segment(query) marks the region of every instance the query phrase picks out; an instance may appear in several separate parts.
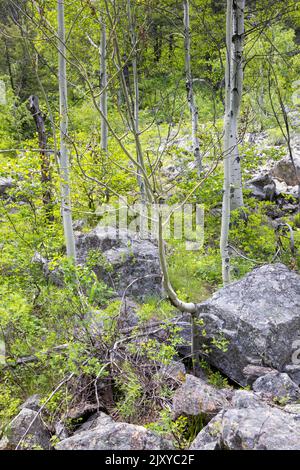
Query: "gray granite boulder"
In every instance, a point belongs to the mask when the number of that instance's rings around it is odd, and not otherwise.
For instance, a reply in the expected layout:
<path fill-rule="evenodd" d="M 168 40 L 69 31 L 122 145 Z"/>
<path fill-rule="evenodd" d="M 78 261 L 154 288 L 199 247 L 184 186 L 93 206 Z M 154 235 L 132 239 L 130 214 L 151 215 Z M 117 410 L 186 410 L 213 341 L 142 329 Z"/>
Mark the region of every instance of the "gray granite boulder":
<path fill-rule="evenodd" d="M 273 264 L 256 268 L 242 279 L 223 288 L 213 295 L 211 299 L 197 306 L 199 318 L 203 319 L 206 335 L 202 335 L 203 326 L 199 332 L 199 347 L 209 347 L 208 361 L 237 383 L 247 385 L 248 379 L 244 372 L 246 366 L 251 365 L 269 367 L 282 372 L 287 372 L 296 383 L 300 384 L 300 374 L 299 363 L 295 364 L 297 346 L 299 350 L 300 328 L 300 275 L 281 264 Z"/>
<path fill-rule="evenodd" d="M 273 372 L 258 378 L 253 384 L 252 388 L 256 392 L 268 399 L 290 403 L 300 400 L 300 388 L 291 379 L 286 373 Z"/>
<path fill-rule="evenodd" d="M 281 409 L 277 407 L 269 406 L 267 403 L 260 401 L 252 392 L 242 391 L 237 391 L 232 403 L 232 407 L 221 411 L 211 420 L 207 426 L 202 429 L 190 446 L 190 450 L 300 450 L 300 423 L 299 414 L 293 411 Z"/>
<path fill-rule="evenodd" d="M 235 409 L 230 409 L 225 412 L 222 417 L 221 448 L 232 450 L 300 450 L 300 420 L 295 416 L 277 408 L 268 407 Z"/>
<path fill-rule="evenodd" d="M 36 411 L 24 407 L 17 416 L 13 419 L 5 430 L 3 436 L 0 441 L 0 450 L 14 450 L 17 446 L 20 440 L 23 439 L 18 449 L 27 449 L 46 450 L 50 448 L 50 434 Z M 22 439 L 25 434 L 27 435 Z"/>
<path fill-rule="evenodd" d="M 296 172 L 293 164 L 291 160 L 288 156 L 279 161 L 273 168 L 271 171 L 271 175 L 277 178 L 278 180 L 283 181 L 289 186 L 293 186 L 297 185 L 300 178 L 300 155 L 294 155 L 294 161 L 296 169 Z"/>
<path fill-rule="evenodd" d="M 187 374 L 185 380 L 181 386 L 177 389 L 173 397 L 173 403 L 172 407 L 174 419 L 175 419 L 182 415 L 187 416 L 195 416 L 202 415 L 205 419 L 210 419 L 216 415 L 221 410 L 229 406 L 233 391 L 230 389 L 218 389 L 208 384 L 203 380 L 194 376 Z"/>
<path fill-rule="evenodd" d="M 103 227 L 99 226 L 87 234 L 82 234 L 78 236 L 76 244 L 79 263 L 85 263 L 91 251 L 98 253 L 102 256 L 93 268 L 98 277 L 102 279 L 120 295 L 126 291 L 126 295 L 142 299 L 147 296 L 154 295 L 162 295 L 162 280 L 158 254 L 158 249 L 155 243 L 151 240 L 141 239 L 133 232 L 123 229 L 118 230 L 111 227 Z"/>
<path fill-rule="evenodd" d="M 263 173 L 256 176 L 250 180 L 245 184 L 245 188 L 251 191 L 251 195 L 256 198 L 260 200 L 266 200 L 273 201 L 274 197 L 275 197 L 276 187 L 275 183 L 269 173 Z"/>
<path fill-rule="evenodd" d="M 84 430 L 78 432 L 72 436 L 63 440 L 54 447 L 58 450 L 144 450 L 163 450 L 172 449 L 172 444 L 168 441 L 164 440 L 161 436 L 157 435 L 143 427 L 131 424 L 116 422 L 101 415 L 95 422 L 91 422 L 92 427 L 88 428 L 84 424 Z"/>

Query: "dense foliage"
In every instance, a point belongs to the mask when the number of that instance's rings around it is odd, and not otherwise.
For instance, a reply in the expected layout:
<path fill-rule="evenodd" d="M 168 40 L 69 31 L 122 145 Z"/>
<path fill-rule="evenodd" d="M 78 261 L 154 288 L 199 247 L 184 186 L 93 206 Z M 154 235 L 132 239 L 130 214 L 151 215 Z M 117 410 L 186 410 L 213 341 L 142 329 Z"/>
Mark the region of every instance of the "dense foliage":
<path fill-rule="evenodd" d="M 176 436 L 184 429 L 185 440 L 189 440 L 194 431 L 182 420 L 173 424 L 167 411 L 172 389 L 152 373 L 158 364 L 172 362 L 178 340 L 177 331 L 172 322 L 175 312 L 168 300 L 149 298 L 138 308 L 139 322 L 133 335 L 139 335 L 141 326 L 151 319 L 164 321 L 167 339 L 163 344 L 152 338 L 138 343 L 121 335 L 116 318 L 120 309 L 120 300 L 115 300 L 112 289 L 96 277 L 92 269 L 100 253 L 94 253 L 86 266 L 74 266 L 66 256 L 60 205 L 61 195 L 59 165 L 59 116 L 57 74 L 56 1 L 2 0 L 0 7 L 1 34 L 0 78 L 6 91 L 0 101 L 0 178 L 12 178 L 13 184 L 0 197 L 0 330 L 5 338 L 6 364 L 0 367 L 0 425 L 4 426 L 16 413 L 21 402 L 30 394 L 39 393 L 45 402 L 50 422 L 84 395 L 95 401 L 94 380 L 107 380 L 111 386 L 111 396 L 105 398 L 107 408 L 127 420 L 146 423 L 155 430 L 171 432 Z M 159 162 L 153 181 L 155 191 L 163 202 L 170 205 L 190 202 L 203 204 L 205 214 L 203 247 L 197 251 L 186 251 L 184 241 L 168 240 L 168 265 L 173 287 L 183 300 L 197 302 L 204 300 L 222 284 L 221 261 L 219 249 L 223 179 L 222 150 L 224 104 L 224 83 L 226 2 L 222 0 L 194 0 L 190 1 L 192 61 L 195 94 L 199 113 L 199 136 L 205 171 L 214 167 L 200 187 L 190 148 L 190 117 L 186 99 L 184 63 L 182 2 L 177 0 L 132 0 L 135 23 L 140 100 L 140 136 L 149 173 L 155 162 Z M 120 56 L 127 69 L 130 90 L 133 95 L 131 46 L 126 1 L 110 2 L 80 0 L 65 3 L 69 120 L 68 145 L 70 160 L 72 209 L 74 222 L 85 234 L 101 220 L 101 211 L 106 204 L 117 205 L 120 196 L 126 197 L 129 204 L 136 203 L 140 197 L 136 173 L 123 147 L 135 156 L 135 139 L 129 131 L 128 113 L 121 88 L 114 42 L 117 38 Z M 287 154 L 286 118 L 292 132 L 296 132 L 300 122 L 291 118 L 299 113 L 300 31 L 299 3 L 295 0 L 248 0 L 246 4 L 246 22 L 244 72 L 244 89 L 239 131 L 244 183 L 264 165 L 276 162 Z M 230 231 L 233 279 L 238 279 L 258 265 L 280 260 L 292 269 L 300 270 L 300 217 L 296 212 L 281 212 L 276 201 L 259 201 L 245 189 L 245 207 L 232 213 Z M 109 132 L 108 153 L 101 151 L 99 103 L 99 67 L 100 13 L 107 23 L 108 109 Z M 40 146 L 34 119 L 28 107 L 29 95 L 38 96 L 46 129 L 51 179 L 47 182 L 51 197 L 51 207 L 45 207 Z M 92 339 L 84 322 L 97 311 L 103 316 L 104 330 L 98 342 Z M 109 354 L 119 341 L 126 341 L 124 358 L 114 370 Z M 37 255 L 50 261 L 50 271 L 59 272 L 63 283 L 58 284 L 45 274 L 41 263 L 34 261 Z M 57 384 L 70 378 L 51 399 L 46 401 Z M 284 225 L 278 229 L 271 220 L 276 212 Z M 295 205 L 297 200 L 290 195 L 285 201 Z M 175 178 L 168 178 L 170 168 L 175 170 Z M 224 380 L 211 372 L 212 381 Z M 263 145 L 256 137 L 264 135 Z M 146 366 L 140 368 L 141 356 Z"/>

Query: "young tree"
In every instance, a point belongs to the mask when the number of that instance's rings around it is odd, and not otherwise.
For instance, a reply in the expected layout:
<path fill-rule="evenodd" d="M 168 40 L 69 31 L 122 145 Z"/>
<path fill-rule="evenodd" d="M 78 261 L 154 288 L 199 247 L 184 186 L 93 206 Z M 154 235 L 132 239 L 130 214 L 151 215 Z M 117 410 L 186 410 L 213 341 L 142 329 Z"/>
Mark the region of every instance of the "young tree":
<path fill-rule="evenodd" d="M 242 64 L 243 52 L 244 18 L 244 14 L 245 0 L 227 0 L 226 27 L 226 51 L 225 92 L 224 142 L 224 180 L 223 193 L 222 220 L 220 244 L 220 248 L 222 260 L 222 274 L 224 286 L 230 282 L 230 259 L 228 243 L 229 237 L 230 215 L 230 210 L 239 207 L 243 206 L 243 198 L 241 180 L 241 171 L 238 144 L 237 125 L 241 101 L 243 78 Z"/>
<path fill-rule="evenodd" d="M 232 26 L 228 45 L 231 49 L 230 58 L 231 62 L 230 71 L 230 134 L 232 135 L 231 150 L 230 148 L 231 156 L 231 208 L 232 210 L 243 206 L 242 177 L 238 143 L 238 120 L 240 112 L 240 108 L 243 89 L 243 51 L 244 29 L 244 18 L 245 0 L 232 0 Z"/>
<path fill-rule="evenodd" d="M 132 51 L 132 64 L 133 84 L 134 88 L 133 105 L 134 131 L 136 135 L 139 135 L 139 88 L 138 67 L 137 60 L 138 56 L 137 49 L 137 44 L 135 26 L 135 18 L 132 12 L 131 0 L 127 0 L 128 20 L 130 32 Z M 145 192 L 143 180 L 142 176 L 140 171 L 138 169 L 138 181 L 140 189 L 142 199 L 145 203 Z M 140 165 L 142 161 L 142 157 L 140 147 L 137 147 L 137 160 Z"/>
<path fill-rule="evenodd" d="M 64 0 L 58 0 L 57 5 L 58 31 L 58 45 L 59 65 L 58 69 L 59 91 L 60 125 L 60 148 L 59 157 L 61 182 L 62 214 L 66 247 L 67 255 L 70 259 L 76 260 L 76 256 L 75 241 L 72 222 L 71 195 L 70 194 L 69 167 L 69 162 L 67 145 L 68 123 L 67 85 L 66 66 L 65 24 L 64 17 Z"/>
<path fill-rule="evenodd" d="M 101 16 L 100 20 L 101 24 L 101 32 L 100 55 L 100 98 L 101 120 L 101 150 L 105 153 L 107 153 L 108 147 L 108 137 L 107 114 L 107 74 L 106 59 L 107 61 L 106 26 L 105 21 Z"/>
<path fill-rule="evenodd" d="M 191 40 L 190 23 L 189 4 L 189 0 L 183 0 L 184 18 L 184 39 L 185 61 L 185 69 L 186 83 L 187 99 L 190 111 L 191 116 L 192 128 L 192 142 L 193 150 L 195 161 L 197 168 L 199 174 L 202 168 L 202 164 L 200 152 L 200 147 L 198 135 L 198 109 L 195 100 L 193 85 L 193 78 L 191 68 Z"/>

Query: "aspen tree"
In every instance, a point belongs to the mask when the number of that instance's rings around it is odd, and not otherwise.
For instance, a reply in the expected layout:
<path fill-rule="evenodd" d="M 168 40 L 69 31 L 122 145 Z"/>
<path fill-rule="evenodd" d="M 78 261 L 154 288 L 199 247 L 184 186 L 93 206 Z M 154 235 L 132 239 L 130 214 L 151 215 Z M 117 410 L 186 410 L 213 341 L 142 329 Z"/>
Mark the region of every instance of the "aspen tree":
<path fill-rule="evenodd" d="M 59 65 L 58 70 L 59 92 L 60 126 L 60 148 L 59 157 L 61 184 L 62 210 L 62 214 L 67 255 L 71 259 L 76 260 L 76 256 L 75 241 L 72 222 L 71 195 L 70 192 L 69 165 L 69 159 L 67 145 L 68 123 L 67 81 L 66 70 L 66 56 L 65 33 L 64 8 L 64 0 L 58 0 L 57 5 L 58 31 L 58 45 Z"/>
<path fill-rule="evenodd" d="M 232 134 L 231 151 L 231 210 L 238 208 L 243 206 L 242 178 L 241 169 L 241 165 L 238 144 L 238 120 L 240 112 L 240 108 L 243 89 L 243 50 L 244 28 L 244 18 L 245 0 L 232 0 L 232 19 L 231 42 L 231 46 L 232 50 L 231 55 L 231 71 L 230 82 L 231 104 L 230 116 L 231 126 L 230 134 Z"/>
<path fill-rule="evenodd" d="M 196 167 L 197 165 L 198 174 L 200 173 L 202 168 L 202 164 L 200 152 L 200 147 L 198 135 L 198 109 L 195 100 L 193 85 L 193 80 L 191 68 L 191 41 L 189 5 L 189 0 L 183 0 L 184 18 L 184 39 L 185 61 L 185 69 L 186 83 L 187 99 L 190 111 L 192 126 L 192 144 L 195 161 Z"/>
<path fill-rule="evenodd" d="M 107 114 L 107 69 L 106 62 L 107 58 L 106 29 L 106 25 L 104 20 L 101 16 L 100 20 L 101 22 L 101 31 L 100 54 L 100 99 L 101 121 L 101 150 L 105 153 L 107 153 L 108 147 L 108 137 Z"/>
<path fill-rule="evenodd" d="M 134 91 L 133 98 L 133 119 L 134 133 L 139 136 L 139 81 L 138 75 L 137 52 L 137 44 L 135 28 L 135 21 L 132 12 L 131 0 L 127 0 L 128 15 L 128 19 L 130 32 L 132 51 L 132 70 Z M 145 202 L 145 189 L 144 185 L 143 178 L 139 170 L 138 171 L 138 182 L 140 189 L 142 201 Z M 140 147 L 137 147 L 137 160 L 140 165 L 143 159 L 141 154 Z"/>

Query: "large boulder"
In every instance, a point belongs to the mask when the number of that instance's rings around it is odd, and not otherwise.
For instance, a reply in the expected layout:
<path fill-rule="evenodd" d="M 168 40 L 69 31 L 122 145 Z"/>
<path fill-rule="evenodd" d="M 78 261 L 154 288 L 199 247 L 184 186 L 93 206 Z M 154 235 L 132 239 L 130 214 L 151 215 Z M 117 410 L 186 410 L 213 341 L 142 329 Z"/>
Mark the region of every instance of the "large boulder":
<path fill-rule="evenodd" d="M 300 450 L 300 421 L 293 415 L 276 408 L 268 407 L 235 409 L 228 410 L 224 413 L 222 421 L 221 448 L 232 450 Z"/>
<path fill-rule="evenodd" d="M 58 450 L 146 450 L 167 450 L 172 448 L 171 442 L 165 440 L 160 436 L 141 426 L 119 422 L 115 422 L 103 414 L 90 423 L 90 427 L 83 425 L 84 430 L 80 431 L 68 438 L 63 440 L 54 447 Z"/>
<path fill-rule="evenodd" d="M 288 412 L 280 408 L 271 406 L 261 401 L 250 392 L 244 391 L 240 391 L 232 401 L 232 407 L 221 411 L 211 420 L 207 426 L 203 428 L 191 445 L 190 450 L 300 450 L 300 424 L 299 417 L 296 413 Z"/>
<path fill-rule="evenodd" d="M 256 198 L 260 200 L 266 200 L 273 201 L 274 197 L 275 197 L 276 187 L 275 183 L 269 173 L 263 173 L 258 175 L 257 175 L 246 183 L 245 188 L 251 191 L 251 195 Z"/>
<path fill-rule="evenodd" d="M 23 408 L 20 412 L 11 422 L 5 430 L 4 434 L 0 442 L 0 450 L 14 450 L 18 445 L 21 440 L 21 442 L 18 448 L 25 449 L 46 450 L 50 448 L 50 435 L 37 412 L 32 409 L 27 408 Z"/>
<path fill-rule="evenodd" d="M 287 372 L 296 383 L 300 384 L 300 375 L 299 364 L 295 364 L 295 351 L 299 346 L 300 324 L 300 275 L 281 264 L 273 264 L 256 268 L 242 279 L 223 288 L 213 295 L 211 299 L 197 306 L 199 318 L 203 318 L 204 326 L 199 331 L 200 347 L 209 347 L 208 359 L 211 364 L 215 366 L 236 382 L 243 385 L 247 385 L 247 376 L 244 372 L 245 366 L 252 365 L 270 367 L 282 372 Z M 206 334 L 201 334 L 204 329 Z"/>
<path fill-rule="evenodd" d="M 291 403 L 300 400 L 300 389 L 291 379 L 286 373 L 273 372 L 260 377 L 254 382 L 252 387 L 254 391 L 260 394 L 266 398 L 274 400 L 285 403 Z"/>
<path fill-rule="evenodd" d="M 77 254 L 79 263 L 85 263 L 91 251 L 95 252 L 99 252 L 102 256 L 93 268 L 98 277 L 102 279 L 122 296 L 126 290 L 126 295 L 133 296 L 141 299 L 151 295 L 162 295 L 162 280 L 158 254 L 158 249 L 155 243 L 151 240 L 140 239 L 136 233 L 123 229 L 117 229 L 110 227 L 103 227 L 99 226 L 87 234 L 81 234 L 77 239 Z"/>
<path fill-rule="evenodd" d="M 191 375 L 186 375 L 184 383 L 177 389 L 173 397 L 173 414 L 175 419 L 182 415 L 187 416 L 196 416 L 200 415 L 206 419 L 210 419 L 213 417 L 222 409 L 229 406 L 229 402 L 232 396 L 232 391 L 229 389 L 218 389 L 208 384 L 203 380 Z"/>
<path fill-rule="evenodd" d="M 281 160 L 275 165 L 271 171 L 271 175 L 281 181 L 285 182 L 289 186 L 295 186 L 299 184 L 300 176 L 300 155 L 294 155 L 294 159 L 295 168 L 292 162 L 291 158 L 286 157 Z M 296 172 L 295 170 L 296 166 Z"/>

